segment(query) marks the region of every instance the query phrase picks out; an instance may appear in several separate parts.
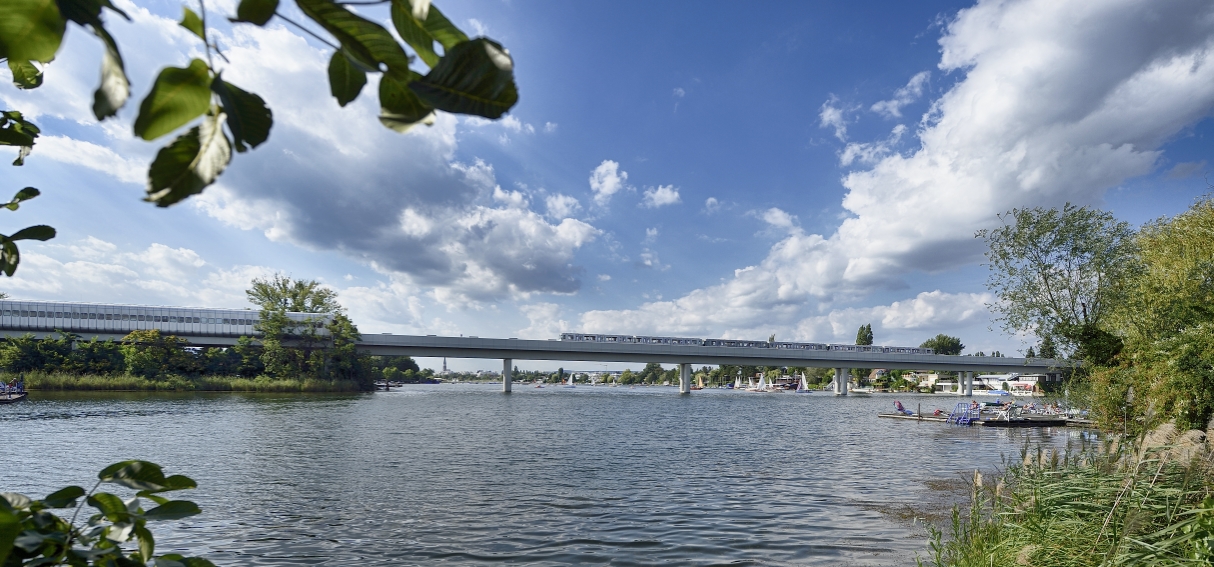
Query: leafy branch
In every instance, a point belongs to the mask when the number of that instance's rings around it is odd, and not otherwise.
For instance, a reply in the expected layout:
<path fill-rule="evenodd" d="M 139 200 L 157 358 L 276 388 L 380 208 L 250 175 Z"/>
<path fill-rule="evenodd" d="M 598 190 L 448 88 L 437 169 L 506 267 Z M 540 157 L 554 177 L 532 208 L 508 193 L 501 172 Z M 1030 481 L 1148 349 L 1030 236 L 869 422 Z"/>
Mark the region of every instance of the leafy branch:
<path fill-rule="evenodd" d="M 436 110 L 499 119 L 516 104 L 518 96 L 513 74 L 513 59 L 505 48 L 487 37 L 469 38 L 427 0 L 293 0 L 297 8 L 330 37 L 326 38 L 280 13 L 280 0 L 241 0 L 230 22 L 264 26 L 276 17 L 334 49 L 327 71 L 330 91 L 341 107 L 358 98 L 372 73 L 381 74 L 378 91 L 380 123 L 402 134 L 419 124 L 433 124 Z M 226 81 L 213 55 L 227 62 L 217 42 L 209 40 L 205 0 L 198 0 L 198 13 L 185 5 L 180 25 L 202 41 L 207 60 L 193 59 L 185 68 L 162 68 L 140 106 L 133 128 L 135 135 L 150 142 L 188 126 L 188 130 L 158 152 L 149 169 L 145 200 L 164 208 L 203 191 L 227 168 L 233 156 L 265 143 L 273 126 L 273 113 L 260 96 Z M 101 38 L 104 47 L 100 84 L 95 92 L 92 109 L 97 120 L 111 119 L 125 105 L 130 95 L 130 84 L 118 45 L 105 27 L 103 15 L 107 9 L 130 21 L 128 16 L 108 0 L 5 0 L 0 3 L 0 60 L 8 63 L 17 88 L 33 89 L 43 85 L 43 67 L 55 59 L 70 21 Z M 0 120 L 0 145 L 19 146 L 17 165 L 30 153 L 39 130 L 14 111 L 3 111 Z M 392 24 L 406 45 L 401 45 L 386 28 L 348 10 L 347 5 L 390 4 Z M 418 58 L 430 69 L 424 76 L 410 68 Z"/>
<path fill-rule="evenodd" d="M 183 475 L 165 476 L 160 466 L 146 461 L 131 460 L 110 465 L 99 473 L 97 483 L 87 492 L 80 486 L 67 486 L 38 501 L 16 493 L 0 493 L 0 565 L 48 565 L 101 566 L 114 565 L 170 567 L 215 567 L 211 562 L 203 558 L 169 554 L 155 556 L 155 540 L 146 523 L 181 519 L 202 513 L 196 503 L 185 500 L 170 500 L 162 495 L 167 492 L 196 488 L 196 482 Z M 125 500 L 110 492 L 96 492 L 105 482 L 137 491 L 133 498 Z M 78 502 L 81 498 L 98 512 L 91 515 L 81 527 L 76 522 L 83 507 Z M 52 511 L 76 508 L 70 519 L 66 520 Z M 126 551 L 122 545 L 133 541 L 137 549 Z M 147 509 L 142 508 L 144 499 L 155 505 Z"/>

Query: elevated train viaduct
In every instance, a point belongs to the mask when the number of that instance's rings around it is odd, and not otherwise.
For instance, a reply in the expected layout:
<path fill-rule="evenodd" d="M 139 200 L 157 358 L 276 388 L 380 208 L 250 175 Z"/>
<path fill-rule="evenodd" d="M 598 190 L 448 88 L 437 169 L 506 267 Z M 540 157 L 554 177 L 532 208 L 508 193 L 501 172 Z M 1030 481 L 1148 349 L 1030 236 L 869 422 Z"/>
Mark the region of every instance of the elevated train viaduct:
<path fill-rule="evenodd" d="M 690 393 L 692 364 L 752 366 L 797 366 L 835 368 L 836 395 L 847 395 L 846 374 L 850 368 L 884 368 L 929 369 L 965 373 L 966 379 L 962 395 L 972 394 L 973 372 L 1046 373 L 1056 371 L 1060 361 L 1045 359 L 955 356 L 921 353 L 920 349 L 904 348 L 870 352 L 808 348 L 762 348 L 751 342 L 749 346 L 707 346 L 698 339 L 680 339 L 661 344 L 634 342 L 603 342 L 583 340 L 539 340 L 375 334 L 364 334 L 357 348 L 372 355 L 499 359 L 503 361 L 503 391 L 511 392 L 513 360 L 534 360 L 657 363 L 675 363 L 680 365 L 680 393 Z M 239 336 L 256 336 L 253 325 L 258 318 L 258 311 L 242 310 L 0 300 L 0 337 L 21 336 L 31 332 L 40 339 L 59 330 L 90 338 L 120 340 L 133 330 L 156 329 L 188 339 L 192 345 L 217 347 L 234 346 Z M 301 321 L 318 316 L 292 312 L 289 317 Z"/>

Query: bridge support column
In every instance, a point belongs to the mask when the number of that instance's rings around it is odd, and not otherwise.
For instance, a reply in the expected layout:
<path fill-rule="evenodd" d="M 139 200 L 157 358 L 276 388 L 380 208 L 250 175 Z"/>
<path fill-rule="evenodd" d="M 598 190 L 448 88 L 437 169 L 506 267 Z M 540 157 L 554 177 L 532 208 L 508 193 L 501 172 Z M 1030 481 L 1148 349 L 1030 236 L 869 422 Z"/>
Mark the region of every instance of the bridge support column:
<path fill-rule="evenodd" d="M 973 395 L 973 382 L 974 374 L 972 371 L 968 371 L 964 374 L 966 375 L 964 387 L 964 395 L 968 397 Z"/>
<path fill-rule="evenodd" d="M 691 374 L 691 363 L 680 363 L 679 368 L 679 388 L 680 394 L 690 394 Z"/>
<path fill-rule="evenodd" d="M 845 368 L 835 368 L 835 395 L 847 396 L 848 388 L 848 379 L 849 369 Z"/>
<path fill-rule="evenodd" d="M 512 359 L 507 358 L 503 360 L 502 383 L 502 391 L 505 393 L 510 393 L 512 389 Z"/>

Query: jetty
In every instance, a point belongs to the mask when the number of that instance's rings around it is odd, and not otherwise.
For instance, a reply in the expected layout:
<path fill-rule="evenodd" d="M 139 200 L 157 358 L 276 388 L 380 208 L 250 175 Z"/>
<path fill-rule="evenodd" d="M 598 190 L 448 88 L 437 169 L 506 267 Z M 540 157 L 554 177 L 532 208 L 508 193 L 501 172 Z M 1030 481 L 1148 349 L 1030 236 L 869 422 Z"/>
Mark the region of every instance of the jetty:
<path fill-rule="evenodd" d="M 920 412 L 913 412 L 898 406 L 897 411 L 878 413 L 878 417 L 892 419 L 934 422 L 967 426 L 974 425 L 986 427 L 1017 428 L 1030 427 L 1054 427 L 1071 426 L 1088 427 L 1092 425 L 1091 420 L 1070 416 L 1064 413 L 1036 412 L 1014 404 L 989 406 L 985 405 L 974 406 L 969 403 L 962 402 L 956 404 L 951 412 L 943 412 L 924 415 Z"/>

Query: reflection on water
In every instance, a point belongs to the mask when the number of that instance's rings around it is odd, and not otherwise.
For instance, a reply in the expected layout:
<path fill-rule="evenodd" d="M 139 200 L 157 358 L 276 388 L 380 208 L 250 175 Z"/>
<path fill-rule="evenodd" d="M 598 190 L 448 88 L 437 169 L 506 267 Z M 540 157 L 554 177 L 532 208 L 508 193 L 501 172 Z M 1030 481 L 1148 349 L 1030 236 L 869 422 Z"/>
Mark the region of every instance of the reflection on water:
<path fill-rule="evenodd" d="M 68 484 L 85 484 L 106 464 L 131 457 L 149 460 L 196 479 L 201 487 L 190 495 L 205 513 L 158 533 L 158 549 L 197 553 L 227 565 L 389 565 L 500 562 L 552 565 L 576 563 L 621 565 L 682 564 L 910 565 L 925 548 L 921 529 L 880 515 L 876 508 L 915 509 L 941 497 L 925 482 L 1001 465 L 1003 455 L 1014 457 L 1025 443 L 1059 445 L 1082 433 L 1065 429 L 1001 430 L 879 419 L 874 414 L 891 408 L 894 397 L 767 394 L 707 390 L 680 397 L 673 388 L 519 389 L 505 396 L 493 386 L 434 384 L 369 395 L 195 394 L 34 394 L 28 402 L 0 407 L 0 428 L 7 441 L 0 465 L 0 489 L 39 495 Z M 908 407 L 950 408 L 956 397 L 901 396 Z"/>

